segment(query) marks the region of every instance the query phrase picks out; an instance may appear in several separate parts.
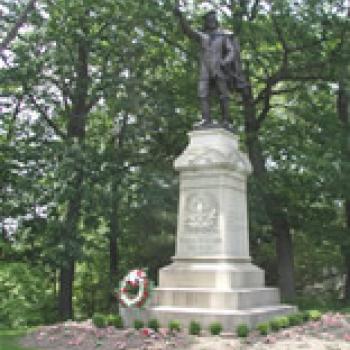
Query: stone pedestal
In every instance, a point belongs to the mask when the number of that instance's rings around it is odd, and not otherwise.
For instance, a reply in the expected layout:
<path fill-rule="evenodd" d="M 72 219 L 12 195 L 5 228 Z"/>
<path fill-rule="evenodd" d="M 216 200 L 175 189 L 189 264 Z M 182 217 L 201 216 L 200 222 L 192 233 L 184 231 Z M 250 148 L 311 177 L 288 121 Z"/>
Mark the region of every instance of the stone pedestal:
<path fill-rule="evenodd" d="M 276 315 L 286 314 L 296 311 L 294 307 L 280 304 L 278 289 L 264 287 L 264 272 L 250 262 L 247 208 L 247 177 L 251 171 L 251 165 L 246 155 L 239 151 L 237 137 L 228 131 L 220 128 L 190 131 L 190 143 L 183 153 L 175 160 L 175 169 L 180 172 L 180 192 L 178 217 L 176 251 L 172 264 L 159 270 L 159 286 L 155 289 L 153 299 L 145 314 L 146 318 L 157 318 L 164 326 L 171 320 L 178 320 L 185 326 L 192 320 L 198 320 L 204 328 L 214 321 L 220 321 L 226 331 L 233 331 L 237 324 L 244 323 L 253 326 Z M 131 323 L 130 318 L 125 322 Z"/>

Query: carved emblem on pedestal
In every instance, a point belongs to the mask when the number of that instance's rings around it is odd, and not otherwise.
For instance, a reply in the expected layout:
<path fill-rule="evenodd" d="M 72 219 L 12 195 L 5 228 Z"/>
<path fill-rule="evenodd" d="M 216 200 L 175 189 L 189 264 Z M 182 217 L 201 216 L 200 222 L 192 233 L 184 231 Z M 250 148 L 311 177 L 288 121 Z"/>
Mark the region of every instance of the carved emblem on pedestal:
<path fill-rule="evenodd" d="M 199 232 L 207 233 L 207 231 L 212 230 L 217 228 L 218 220 L 218 208 L 217 203 L 215 199 L 212 195 L 204 193 L 202 194 L 192 194 L 188 196 L 185 205 L 185 225 L 186 229 L 192 232 L 194 231 Z"/>

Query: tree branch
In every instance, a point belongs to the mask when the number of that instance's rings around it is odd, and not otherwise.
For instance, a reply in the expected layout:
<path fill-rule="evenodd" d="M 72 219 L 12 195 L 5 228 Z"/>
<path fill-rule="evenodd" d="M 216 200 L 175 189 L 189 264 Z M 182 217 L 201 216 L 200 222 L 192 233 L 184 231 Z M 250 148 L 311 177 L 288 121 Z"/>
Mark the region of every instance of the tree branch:
<path fill-rule="evenodd" d="M 6 139 L 8 143 L 10 141 L 13 131 L 13 125 L 20 111 L 21 104 L 23 100 L 23 95 L 19 97 L 16 103 L 16 105 L 13 113 L 12 118 L 7 135 Z"/>
<path fill-rule="evenodd" d="M 249 21 L 253 21 L 256 17 L 257 16 L 260 2 L 260 0 L 255 0 L 255 1 L 252 7 L 251 12 L 249 16 Z"/>
<path fill-rule="evenodd" d="M 279 40 L 282 46 L 283 50 L 283 58 L 282 60 L 285 67 L 287 66 L 288 56 L 290 49 L 284 36 L 283 33 L 282 29 L 279 26 L 275 17 L 273 16 L 271 16 L 272 22 L 273 24 Z"/>
<path fill-rule="evenodd" d="M 0 53 L 6 49 L 12 40 L 14 40 L 17 35 L 19 30 L 23 26 L 27 19 L 29 13 L 34 10 L 35 6 L 36 0 L 30 0 L 20 16 L 15 23 L 11 29 L 0 44 Z"/>
<path fill-rule="evenodd" d="M 272 85 L 269 83 L 267 83 L 267 85 L 265 89 L 264 97 L 263 102 L 264 100 L 264 105 L 262 110 L 259 114 L 257 118 L 258 125 L 260 126 L 266 118 L 269 111 L 271 107 L 270 103 L 272 92 Z"/>
<path fill-rule="evenodd" d="M 51 128 L 55 131 L 56 135 L 60 136 L 62 139 L 66 139 L 68 135 L 61 130 L 59 128 L 49 117 L 46 112 L 37 102 L 32 94 L 30 94 L 28 95 L 31 102 L 34 106 L 38 112 Z"/>
<path fill-rule="evenodd" d="M 181 50 L 183 53 L 190 54 L 190 52 L 177 42 L 170 39 L 165 35 L 161 32 L 156 30 L 148 25 L 145 26 L 145 27 L 150 33 L 155 35 L 162 39 L 169 45 L 173 47 L 175 47 Z"/>
<path fill-rule="evenodd" d="M 336 77 L 329 76 L 325 75 L 318 74 L 300 75 L 291 73 L 287 73 L 281 80 L 282 81 L 299 81 L 303 82 L 308 81 L 316 81 L 335 82 L 336 84 L 337 80 Z"/>

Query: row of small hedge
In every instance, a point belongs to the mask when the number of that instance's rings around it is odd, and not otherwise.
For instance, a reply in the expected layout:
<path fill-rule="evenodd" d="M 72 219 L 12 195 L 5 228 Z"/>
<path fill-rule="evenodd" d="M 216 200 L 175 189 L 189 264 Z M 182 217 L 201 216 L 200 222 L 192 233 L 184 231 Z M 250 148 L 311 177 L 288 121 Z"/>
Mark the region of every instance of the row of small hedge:
<path fill-rule="evenodd" d="M 275 332 L 281 329 L 287 328 L 291 326 L 296 326 L 311 320 L 316 321 L 320 319 L 322 315 L 320 311 L 316 310 L 310 310 L 293 314 L 286 316 L 275 317 L 271 321 L 259 324 L 258 324 L 256 328 L 261 335 L 267 335 L 270 331 Z M 109 315 L 95 314 L 92 319 L 94 326 L 101 328 L 108 326 L 113 326 L 117 328 L 123 328 L 123 322 L 120 315 Z M 199 322 L 195 321 L 191 321 L 188 328 L 189 335 L 200 335 L 202 327 Z M 236 328 L 235 332 L 238 337 L 246 337 L 249 335 L 250 329 L 248 325 L 244 324 L 240 324 Z M 209 330 L 212 335 L 218 335 L 221 333 L 223 328 L 220 322 L 214 322 L 209 326 Z M 157 332 L 161 326 L 157 319 L 152 319 L 147 322 L 147 327 Z M 168 327 L 172 332 L 181 330 L 181 325 L 179 321 L 175 320 L 169 322 Z M 134 328 L 138 330 L 145 327 L 145 323 L 141 320 L 136 319 L 134 322 Z"/>
<path fill-rule="evenodd" d="M 263 323 L 257 324 L 256 328 L 261 335 L 266 335 L 270 332 L 276 332 L 282 329 L 303 324 L 304 322 L 320 320 L 322 315 L 320 311 L 316 310 L 309 310 L 304 312 L 300 312 L 286 316 L 275 317 L 271 321 Z M 236 327 L 236 334 L 240 337 L 247 337 L 250 331 L 249 326 L 242 324 Z"/>
<path fill-rule="evenodd" d="M 95 313 L 92 318 L 92 321 L 94 325 L 98 328 L 103 328 L 109 326 L 113 326 L 116 328 L 123 328 L 123 321 L 120 315 L 111 314 L 109 315 L 104 315 L 99 313 Z"/>
<path fill-rule="evenodd" d="M 92 320 L 93 324 L 98 328 L 103 328 L 109 326 L 113 326 L 116 328 L 123 328 L 123 321 L 120 315 L 104 315 L 99 313 L 93 314 Z M 138 330 L 143 328 L 146 326 L 156 332 L 158 332 L 160 325 L 159 321 L 156 319 L 151 319 L 145 324 L 142 320 L 136 319 L 134 322 L 134 328 Z M 201 327 L 200 323 L 195 321 L 191 321 L 188 329 L 190 334 L 195 335 L 199 335 L 201 331 Z M 181 324 L 178 320 L 174 320 L 169 322 L 168 327 L 171 332 L 179 332 L 181 329 Z M 222 330 L 222 326 L 219 322 L 215 322 L 210 325 L 210 330 L 211 334 L 216 335 L 220 334 Z"/>

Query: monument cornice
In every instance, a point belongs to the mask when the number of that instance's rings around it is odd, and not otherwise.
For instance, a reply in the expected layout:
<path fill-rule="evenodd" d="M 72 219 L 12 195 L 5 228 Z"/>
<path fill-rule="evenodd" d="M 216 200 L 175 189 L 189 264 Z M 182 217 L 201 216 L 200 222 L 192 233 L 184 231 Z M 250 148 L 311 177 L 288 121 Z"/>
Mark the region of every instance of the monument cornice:
<path fill-rule="evenodd" d="M 216 171 L 225 170 L 233 171 L 246 176 L 252 172 L 252 168 L 249 160 L 247 156 L 239 150 L 238 141 L 238 137 L 227 130 L 222 128 L 208 128 L 210 129 L 197 130 L 189 132 L 190 142 L 189 144 L 182 154 L 175 160 L 174 164 L 175 170 L 182 172 L 214 170 Z"/>

